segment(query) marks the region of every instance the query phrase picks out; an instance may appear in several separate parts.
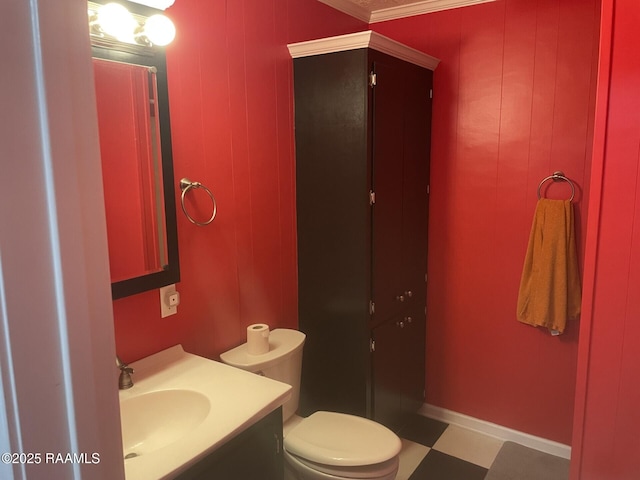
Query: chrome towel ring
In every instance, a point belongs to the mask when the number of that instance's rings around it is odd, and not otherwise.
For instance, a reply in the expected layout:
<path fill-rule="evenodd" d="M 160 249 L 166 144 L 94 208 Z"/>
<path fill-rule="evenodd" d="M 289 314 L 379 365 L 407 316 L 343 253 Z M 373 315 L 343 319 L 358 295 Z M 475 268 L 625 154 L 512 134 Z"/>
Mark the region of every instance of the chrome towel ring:
<path fill-rule="evenodd" d="M 181 197 L 181 205 L 183 212 L 190 222 L 198 226 L 205 226 L 211 223 L 214 219 L 217 213 L 217 204 L 215 198 L 210 190 L 199 182 L 193 182 L 186 178 L 182 178 L 180 181 L 180 188 L 182 192 Z M 200 222 L 191 217 L 187 211 L 185 205 L 185 196 L 190 189 L 204 189 L 212 201 L 213 210 L 210 218 L 206 221 Z"/>
<path fill-rule="evenodd" d="M 571 198 L 570 196 L 569 201 L 573 200 L 575 196 L 575 187 L 572 181 L 567 177 L 566 177 L 562 171 L 555 171 L 553 174 L 543 179 L 540 183 L 538 187 L 537 192 L 538 199 L 542 198 L 541 194 L 541 190 L 544 183 L 552 179 L 555 182 L 564 181 L 568 183 L 571 189 Z"/>

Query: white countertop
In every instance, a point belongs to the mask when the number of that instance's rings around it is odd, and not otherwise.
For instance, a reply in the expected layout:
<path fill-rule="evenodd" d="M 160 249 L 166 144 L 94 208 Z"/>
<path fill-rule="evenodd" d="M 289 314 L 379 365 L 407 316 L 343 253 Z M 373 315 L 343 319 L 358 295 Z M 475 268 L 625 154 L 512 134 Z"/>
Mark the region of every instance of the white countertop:
<path fill-rule="evenodd" d="M 290 395 L 291 386 L 214 361 L 185 352 L 180 344 L 166 350 L 132 363 L 134 386 L 126 390 L 120 390 L 120 402 L 152 392 L 185 389 L 199 392 L 209 399 L 211 407 L 205 419 L 200 424 L 179 440 L 150 452 L 125 460 L 126 480 L 148 480 L 169 479 L 188 468 L 248 427 L 260 420 L 287 401 Z"/>

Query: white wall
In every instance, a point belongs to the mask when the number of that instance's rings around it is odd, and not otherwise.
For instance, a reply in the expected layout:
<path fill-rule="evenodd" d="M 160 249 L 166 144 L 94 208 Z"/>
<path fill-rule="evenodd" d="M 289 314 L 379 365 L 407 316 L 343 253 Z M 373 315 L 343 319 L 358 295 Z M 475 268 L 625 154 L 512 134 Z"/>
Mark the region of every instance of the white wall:
<path fill-rule="evenodd" d="M 1 378 L 0 451 L 40 453 L 42 463 L 10 467 L 0 463 L 1 478 L 118 480 L 124 477 L 120 439 L 117 380 L 103 200 L 96 118 L 85 0 L 2 0 L 0 7 L 0 41 L 4 48 L 0 77 L 0 271 L 0 368 Z M 47 463 L 45 453 L 95 453 L 100 454 L 99 464 Z"/>

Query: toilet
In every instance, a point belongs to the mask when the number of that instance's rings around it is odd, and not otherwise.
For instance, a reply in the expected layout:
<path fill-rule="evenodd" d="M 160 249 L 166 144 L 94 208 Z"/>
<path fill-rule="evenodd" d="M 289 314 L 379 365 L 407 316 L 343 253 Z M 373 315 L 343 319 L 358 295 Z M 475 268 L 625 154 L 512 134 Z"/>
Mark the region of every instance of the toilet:
<path fill-rule="evenodd" d="M 261 355 L 248 354 L 246 343 L 222 354 L 220 359 L 226 364 L 268 377 L 292 386 L 291 398 L 283 405 L 284 456 L 286 469 L 284 477 L 296 480 L 344 480 L 351 479 L 394 480 L 398 470 L 401 441 L 392 431 L 374 421 L 357 416 L 333 412 L 317 411 L 305 419 L 295 415 L 299 401 L 302 356 L 305 334 L 296 330 L 276 329 L 269 336 L 269 352 Z"/>

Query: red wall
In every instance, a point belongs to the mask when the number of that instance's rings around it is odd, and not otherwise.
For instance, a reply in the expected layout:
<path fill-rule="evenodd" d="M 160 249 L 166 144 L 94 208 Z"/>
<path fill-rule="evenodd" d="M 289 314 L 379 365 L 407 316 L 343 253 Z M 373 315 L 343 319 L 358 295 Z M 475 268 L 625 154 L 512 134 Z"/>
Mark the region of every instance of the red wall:
<path fill-rule="evenodd" d="M 126 361 L 132 361 L 178 343 L 194 353 L 212 357 L 246 339 L 246 325 L 263 321 L 274 327 L 297 327 L 297 278 L 291 63 L 286 43 L 365 30 L 366 25 L 314 0 L 235 0 L 227 2 L 204 0 L 181 0 L 168 10 L 177 27 L 177 38 L 168 49 L 169 87 L 176 184 L 182 176 L 204 183 L 217 197 L 218 216 L 211 225 L 201 228 L 189 223 L 178 206 L 178 230 L 182 280 L 177 286 L 182 298 L 177 315 L 161 319 L 158 290 L 114 301 L 117 352 Z M 194 216 L 207 219 L 212 205 L 203 191 L 189 192 L 188 206 Z"/>
<path fill-rule="evenodd" d="M 499 0 L 493 3 L 373 25 L 375 30 L 443 59 L 435 74 L 429 285 L 427 382 L 429 403 L 564 443 L 570 443 L 576 366 L 578 323 L 574 323 L 558 339 L 515 320 L 517 290 L 540 179 L 560 168 L 577 183 L 576 207 L 579 250 L 582 257 L 590 165 L 599 0 Z M 247 324 L 264 321 L 274 326 L 296 326 L 297 307 L 291 66 L 285 43 L 362 30 L 368 27 L 314 0 L 251 0 L 227 2 L 180 0 L 169 11 L 178 26 L 178 37 L 169 52 L 169 72 L 176 179 L 187 176 L 208 186 L 218 197 L 219 216 L 210 227 L 196 228 L 180 213 L 178 221 L 182 279 L 178 287 L 183 299 L 177 315 L 160 320 L 158 292 L 154 291 L 114 302 L 118 353 L 128 362 L 179 342 L 192 352 L 212 357 L 243 340 Z M 209 208 L 207 197 L 193 195 L 194 211 L 206 216 Z M 558 185 L 550 196 L 564 197 L 568 192 Z"/>
<path fill-rule="evenodd" d="M 430 215 L 427 356 L 427 403 L 567 444 L 571 441 L 579 323 L 574 321 L 560 338 L 552 338 L 547 332 L 516 322 L 515 310 L 519 283 L 540 180 L 559 169 L 577 183 L 575 202 L 579 254 L 583 255 L 590 166 L 599 0 L 500 0 L 492 3 L 372 25 L 375 30 L 442 59 L 435 73 Z M 549 197 L 568 198 L 568 186 L 553 185 Z"/>
<path fill-rule="evenodd" d="M 573 459 L 571 478 L 577 480 L 635 480 L 640 478 L 640 450 L 638 440 L 640 425 L 640 198 L 640 92 L 640 58 L 637 47 L 639 40 L 640 4 L 633 0 L 604 0 L 603 11 L 600 72 L 594 148 L 593 195 L 590 207 L 600 215 L 590 215 L 585 264 L 584 328 L 581 332 Z"/>

